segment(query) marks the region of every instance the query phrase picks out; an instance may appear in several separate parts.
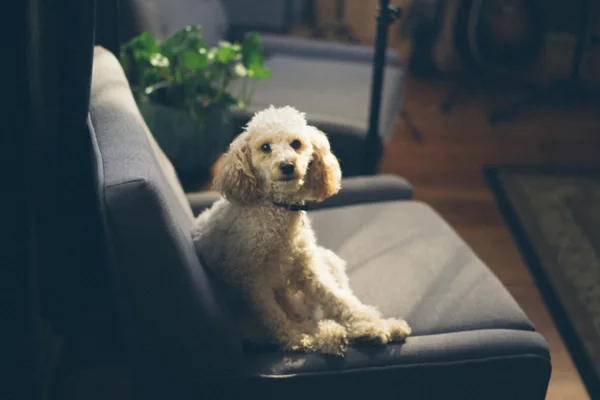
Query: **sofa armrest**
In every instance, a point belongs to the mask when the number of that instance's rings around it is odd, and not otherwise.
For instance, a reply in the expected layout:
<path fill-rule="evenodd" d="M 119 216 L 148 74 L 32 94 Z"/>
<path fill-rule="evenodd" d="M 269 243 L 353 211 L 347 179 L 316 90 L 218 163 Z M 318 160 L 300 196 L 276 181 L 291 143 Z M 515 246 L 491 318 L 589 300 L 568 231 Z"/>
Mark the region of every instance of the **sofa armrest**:
<path fill-rule="evenodd" d="M 186 197 L 188 201 L 193 212 L 194 216 L 198 216 L 201 212 L 211 207 L 213 203 L 220 199 L 221 195 L 215 191 L 207 191 L 201 192 L 186 193 Z"/>
<path fill-rule="evenodd" d="M 261 34 L 260 37 L 263 48 L 266 55 L 286 55 L 312 58 L 331 59 L 343 61 L 350 61 L 366 63 L 372 63 L 374 55 L 374 46 L 370 46 L 359 44 L 340 43 L 322 40 L 316 40 L 269 34 Z M 400 56 L 395 50 L 387 50 L 386 55 L 386 65 L 391 66 L 400 66 Z"/>
<path fill-rule="evenodd" d="M 338 194 L 320 203 L 311 202 L 308 209 L 313 210 L 368 203 L 382 202 L 387 201 L 410 200 L 413 196 L 412 186 L 404 179 L 395 175 L 379 175 L 375 176 L 365 176 L 345 178 L 342 182 L 342 188 Z M 203 211 L 211 206 L 216 201 L 221 198 L 220 193 L 213 191 L 187 193 L 186 195 L 195 216 L 199 215 Z"/>
<path fill-rule="evenodd" d="M 309 209 L 312 210 L 361 204 L 389 201 L 410 200 L 413 196 L 413 191 L 411 185 L 404 179 L 395 175 L 378 175 L 374 176 L 365 176 L 345 178 L 342 182 L 342 188 L 338 194 L 320 203 L 309 203 Z"/>

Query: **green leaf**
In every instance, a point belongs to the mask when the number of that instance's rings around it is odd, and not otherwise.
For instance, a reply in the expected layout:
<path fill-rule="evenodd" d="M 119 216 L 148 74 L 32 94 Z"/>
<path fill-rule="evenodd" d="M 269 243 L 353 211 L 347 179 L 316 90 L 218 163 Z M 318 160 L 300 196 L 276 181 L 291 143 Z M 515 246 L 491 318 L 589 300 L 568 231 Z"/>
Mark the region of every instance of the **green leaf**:
<path fill-rule="evenodd" d="M 247 69 L 253 70 L 257 68 L 262 67 L 264 63 L 264 58 L 262 48 L 260 42 L 259 36 L 256 34 L 250 34 L 244 41 L 242 45 L 242 58 L 243 62 Z"/>
<path fill-rule="evenodd" d="M 216 52 L 216 61 L 222 64 L 228 64 L 235 61 L 240 59 L 242 55 L 241 52 L 241 47 L 238 45 L 233 45 L 228 42 L 220 42 L 219 46 Z"/>
<path fill-rule="evenodd" d="M 253 70 L 254 74 L 253 78 L 260 80 L 266 79 L 271 77 L 272 73 L 272 71 L 268 68 L 264 67 L 260 67 Z"/>
<path fill-rule="evenodd" d="M 202 70 L 206 68 L 209 63 L 207 51 L 202 52 L 193 50 L 189 50 L 182 54 L 182 59 L 183 65 L 188 71 L 195 74 Z"/>
<path fill-rule="evenodd" d="M 206 49 L 207 46 L 202 39 L 201 28 L 197 25 L 191 25 L 183 28 L 176 32 L 160 45 L 160 51 L 168 57 L 172 61 L 183 53 L 190 51 L 197 51 L 202 48 Z"/>
<path fill-rule="evenodd" d="M 159 52 L 157 43 L 149 32 L 146 31 L 131 39 L 127 42 L 122 45 L 121 49 L 132 49 L 134 52 L 155 53 Z"/>
<path fill-rule="evenodd" d="M 254 79 L 260 80 L 269 78 L 271 75 L 271 70 L 264 66 L 264 57 L 259 37 L 257 34 L 252 34 L 247 37 L 242 46 L 243 58 L 243 62 L 247 70 L 247 76 Z"/>

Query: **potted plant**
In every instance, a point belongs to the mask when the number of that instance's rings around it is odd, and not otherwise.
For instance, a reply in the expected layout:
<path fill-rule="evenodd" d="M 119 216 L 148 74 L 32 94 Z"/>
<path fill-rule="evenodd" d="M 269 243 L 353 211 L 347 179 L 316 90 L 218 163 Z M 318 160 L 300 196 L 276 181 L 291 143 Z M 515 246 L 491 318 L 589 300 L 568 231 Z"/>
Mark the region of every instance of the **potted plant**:
<path fill-rule="evenodd" d="M 235 134 L 236 127 L 231 107 L 246 108 L 251 100 L 254 86 L 257 80 L 269 78 L 271 71 L 265 67 L 260 42 L 257 35 L 250 35 L 241 43 L 220 42 L 217 47 L 210 47 L 203 41 L 200 26 L 186 26 L 159 44 L 147 31 L 123 44 L 120 53 L 120 60 L 130 83 L 139 108 L 154 137 L 176 169 L 184 185 L 188 182 L 204 183 L 210 175 L 211 167 L 226 149 Z M 239 90 L 233 94 L 233 82 Z"/>

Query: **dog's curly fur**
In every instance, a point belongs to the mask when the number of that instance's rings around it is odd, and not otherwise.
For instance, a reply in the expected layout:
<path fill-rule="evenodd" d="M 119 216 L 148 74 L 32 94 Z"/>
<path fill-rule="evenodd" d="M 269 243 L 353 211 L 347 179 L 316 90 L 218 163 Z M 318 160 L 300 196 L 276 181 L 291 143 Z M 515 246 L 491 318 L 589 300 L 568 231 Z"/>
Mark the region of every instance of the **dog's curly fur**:
<path fill-rule="evenodd" d="M 341 172 L 337 158 L 332 154 L 326 135 L 306 122 L 304 114 L 291 107 L 271 107 L 255 114 L 243 133 L 233 141 L 215 178 L 215 187 L 224 196 L 196 219 L 193 238 L 198 254 L 236 296 L 245 307 L 236 308 L 243 336 L 253 342 L 274 342 L 286 350 L 317 351 L 330 354 L 342 354 L 351 341 L 365 341 L 382 344 L 395 340 L 402 340 L 411 333 L 408 324 L 401 319 L 383 319 L 376 308 L 362 303 L 352 292 L 345 269 L 345 262 L 333 252 L 318 245 L 309 219 L 305 211 L 293 211 L 277 206 L 272 202 L 303 203 L 308 200 L 322 201 L 338 192 L 341 184 Z M 293 164 L 294 170 L 291 176 L 282 172 L 281 163 Z"/>

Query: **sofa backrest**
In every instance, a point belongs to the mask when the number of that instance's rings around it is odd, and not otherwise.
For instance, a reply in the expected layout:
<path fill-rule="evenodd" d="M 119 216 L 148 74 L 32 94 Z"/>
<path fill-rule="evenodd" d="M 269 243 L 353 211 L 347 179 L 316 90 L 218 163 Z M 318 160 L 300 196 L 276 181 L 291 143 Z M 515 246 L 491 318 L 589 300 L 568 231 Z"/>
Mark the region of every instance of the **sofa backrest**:
<path fill-rule="evenodd" d="M 90 126 L 97 170 L 98 199 L 103 213 L 106 234 L 112 254 L 111 275 L 114 281 L 116 300 L 122 315 L 125 329 L 125 342 L 129 353 L 135 380 L 148 393 L 147 399 L 161 393 L 168 398 L 184 398 L 176 395 L 176 387 L 199 387 L 210 378 L 232 373 L 241 363 L 240 339 L 233 333 L 230 316 L 195 253 L 190 232 L 193 222 L 193 215 L 171 164 L 153 138 L 138 109 L 123 70 L 113 54 L 97 46 L 94 53 L 90 111 Z"/>

